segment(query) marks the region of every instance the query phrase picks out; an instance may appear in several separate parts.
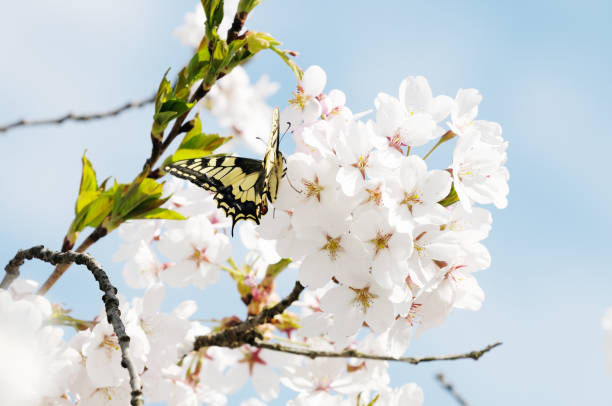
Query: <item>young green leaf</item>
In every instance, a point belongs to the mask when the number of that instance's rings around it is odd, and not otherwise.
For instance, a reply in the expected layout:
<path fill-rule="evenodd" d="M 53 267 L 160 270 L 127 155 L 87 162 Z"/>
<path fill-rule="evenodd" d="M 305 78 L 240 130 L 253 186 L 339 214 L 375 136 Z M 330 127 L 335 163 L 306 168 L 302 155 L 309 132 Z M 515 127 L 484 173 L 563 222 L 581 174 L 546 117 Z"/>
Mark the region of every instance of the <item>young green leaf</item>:
<path fill-rule="evenodd" d="M 288 266 L 292 261 L 291 259 L 287 258 L 283 258 L 274 264 L 270 264 L 267 268 L 266 273 L 266 277 L 270 277 L 274 278 Z"/>
<path fill-rule="evenodd" d="M 447 207 L 459 201 L 459 198 L 454 187 L 454 183 L 452 184 L 451 185 L 451 189 L 448 195 L 443 199 L 438 202 L 441 206 Z"/>
<path fill-rule="evenodd" d="M 79 212 L 84 207 L 96 198 L 99 194 L 97 183 L 96 174 L 90 161 L 89 161 L 84 153 L 82 157 L 82 173 L 79 190 L 79 194 L 75 206 L 75 214 Z"/>
<path fill-rule="evenodd" d="M 262 0 L 240 0 L 237 11 L 239 13 L 250 13 L 256 6 L 260 4 Z"/>
<path fill-rule="evenodd" d="M 155 113 L 159 112 L 163 103 L 167 100 L 167 96 L 172 93 L 172 87 L 170 81 L 166 77 L 170 69 L 169 67 L 164 74 L 161 81 L 156 95 L 155 102 Z"/>
<path fill-rule="evenodd" d="M 70 227 L 69 232 L 72 233 L 77 233 L 81 231 L 86 227 L 97 227 L 111 211 L 113 206 L 113 195 L 115 194 L 114 190 L 110 190 L 101 194 L 82 208 L 76 215 Z"/>
<path fill-rule="evenodd" d="M 191 84 L 196 80 L 201 79 L 208 73 L 211 57 L 210 52 L 207 46 L 204 46 L 196 52 L 190 61 L 187 67 L 188 71 L 188 77 Z"/>
<path fill-rule="evenodd" d="M 247 31 L 246 38 L 247 48 L 250 52 L 254 54 L 262 50 L 280 45 L 282 44 L 268 33 L 262 32 Z"/>
<path fill-rule="evenodd" d="M 201 0 L 202 5 L 206 16 L 206 24 L 207 32 L 209 31 L 216 30 L 221 23 L 223 19 L 223 0 Z"/>
<path fill-rule="evenodd" d="M 162 195 L 163 185 L 158 183 L 154 180 L 149 178 L 144 178 L 136 187 L 132 188 L 132 184 L 125 195 L 121 197 L 121 202 L 116 213 L 122 218 L 129 218 L 130 213 L 147 201 L 150 200 L 156 200 Z"/>
<path fill-rule="evenodd" d="M 145 213 L 131 218 L 144 219 L 158 219 L 179 220 L 185 220 L 186 218 L 178 212 L 169 209 L 159 208 L 155 208 Z"/>
<path fill-rule="evenodd" d="M 161 135 L 167 126 L 169 122 L 187 112 L 193 107 L 194 103 L 189 103 L 185 101 L 176 99 L 164 101 L 158 113 L 154 113 L 154 121 L 152 133 L 156 135 Z"/>

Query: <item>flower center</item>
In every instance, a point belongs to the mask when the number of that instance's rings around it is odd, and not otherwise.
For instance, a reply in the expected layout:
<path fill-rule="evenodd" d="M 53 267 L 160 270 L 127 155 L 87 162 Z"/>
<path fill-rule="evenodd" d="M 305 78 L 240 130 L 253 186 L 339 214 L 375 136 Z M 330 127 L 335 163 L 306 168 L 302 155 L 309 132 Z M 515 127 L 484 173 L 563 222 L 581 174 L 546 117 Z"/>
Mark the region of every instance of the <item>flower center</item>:
<path fill-rule="evenodd" d="M 365 189 L 368 194 L 368 195 L 367 199 L 361 204 L 365 204 L 369 202 L 373 202 L 378 206 L 382 205 L 381 204 L 382 198 L 382 194 L 380 189 L 380 185 L 375 189 L 371 189 L 365 188 Z"/>
<path fill-rule="evenodd" d="M 302 178 L 302 184 L 306 187 L 305 193 L 307 198 L 315 197 L 320 203 L 321 197 L 321 193 L 325 188 L 319 184 L 318 176 L 315 176 L 314 181 L 310 181 Z"/>
<path fill-rule="evenodd" d="M 381 250 L 385 249 L 389 249 L 389 244 L 388 246 L 389 241 L 393 234 L 394 233 L 388 233 L 384 234 L 379 231 L 378 230 L 376 237 L 368 241 L 373 244 L 374 244 L 375 248 L 375 255 L 378 255 Z"/>
<path fill-rule="evenodd" d="M 417 236 L 414 241 L 414 248 L 419 256 L 425 250 L 426 246 L 422 241 L 418 241 L 426 234 L 426 231 L 424 231 Z"/>
<path fill-rule="evenodd" d="M 303 111 L 307 102 L 311 97 L 312 96 L 307 95 L 304 93 L 304 89 L 300 86 L 298 84 L 297 91 L 298 92 L 291 92 L 294 97 L 293 99 L 289 100 L 289 103 L 295 106 L 299 107 L 299 109 Z"/>
<path fill-rule="evenodd" d="M 115 334 L 114 333 L 112 334 L 106 334 L 102 340 L 99 345 L 99 347 L 104 349 L 107 354 L 107 356 L 111 357 L 113 352 L 114 351 L 118 351 L 119 349 L 118 340 Z"/>
<path fill-rule="evenodd" d="M 400 201 L 400 205 L 405 205 L 409 207 L 407 208 L 411 208 L 413 204 L 422 204 L 421 196 L 416 192 L 410 193 L 406 192 L 405 191 L 403 200 Z"/>
<path fill-rule="evenodd" d="M 344 250 L 340 243 L 342 236 L 334 238 L 328 235 L 326 237 L 327 241 L 325 245 L 320 249 L 327 251 L 329 256 L 332 260 L 336 260 L 339 252 Z"/>
<path fill-rule="evenodd" d="M 206 256 L 206 248 L 200 249 L 193 247 L 194 250 L 192 254 L 189 258 L 191 260 L 195 262 L 198 267 L 202 264 L 205 263 L 211 263 L 210 259 Z"/>
<path fill-rule="evenodd" d="M 355 305 L 359 307 L 361 311 L 365 314 L 371 305 L 374 299 L 378 298 L 378 295 L 369 292 L 370 287 L 369 286 L 362 289 L 349 288 L 356 294 L 352 301 Z"/>
<path fill-rule="evenodd" d="M 357 162 L 351 164 L 351 166 L 357 168 L 360 172 L 362 176 L 362 177 L 365 181 L 365 169 L 367 165 L 369 157 L 369 153 L 366 153 L 365 156 L 363 155 L 360 156 Z"/>
<path fill-rule="evenodd" d="M 402 141 L 399 130 L 395 130 L 397 131 L 391 137 L 387 137 L 388 142 L 388 146 L 395 149 L 401 153 L 402 153 L 402 147 L 406 145 Z"/>

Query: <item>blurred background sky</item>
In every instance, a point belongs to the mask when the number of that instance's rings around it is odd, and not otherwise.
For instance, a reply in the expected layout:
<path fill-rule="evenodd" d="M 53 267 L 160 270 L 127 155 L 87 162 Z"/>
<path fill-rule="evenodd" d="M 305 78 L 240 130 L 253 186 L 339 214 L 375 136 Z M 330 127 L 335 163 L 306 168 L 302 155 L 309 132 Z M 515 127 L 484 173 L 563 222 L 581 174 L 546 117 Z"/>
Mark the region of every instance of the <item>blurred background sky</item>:
<path fill-rule="evenodd" d="M 248 19 L 247 28 L 270 32 L 288 48 L 301 52 L 297 62 L 304 68 L 315 63 L 328 72 L 327 90 L 338 88 L 347 94 L 347 105 L 355 112 L 373 108 L 373 99 L 380 90 L 395 95 L 401 79 L 409 75 L 426 75 L 435 94 L 455 95 L 458 88 L 478 88 L 484 96 L 478 118 L 501 122 L 509 147 L 510 192 L 508 209 L 493 211 L 493 231 L 485 243 L 492 254 L 492 267 L 476 275 L 488 298 L 479 312 L 455 311 L 441 328 L 430 330 L 411 344 L 408 355 L 446 354 L 478 349 L 499 340 L 505 343 L 477 362 L 469 360 L 413 366 L 395 364 L 391 369 L 393 386 L 415 380 L 425 391 L 425 405 L 454 405 L 454 401 L 438 385 L 433 376 L 440 371 L 472 405 L 611 405 L 612 377 L 606 373 L 600 319 L 612 302 L 610 176 L 612 141 L 609 128 L 612 60 L 612 1 L 389 1 L 385 2 L 265 0 Z M 68 112 L 95 112 L 151 95 L 169 65 L 174 73 L 188 60 L 191 51 L 171 35 L 197 1 L 41 0 L 0 2 L 0 125 L 21 118 L 44 118 Z M 42 244 L 57 250 L 71 221 L 80 174 L 80 157 L 86 148 L 100 179 L 111 175 L 124 182 L 131 180 L 150 152 L 151 105 L 104 121 L 18 129 L 0 135 L 0 263 L 6 263 L 18 249 Z M 100 296 L 89 273 L 73 266 L 47 296 L 53 301 L 62 302 L 80 317 L 91 318 L 101 307 Z M 218 317 L 244 311 L 226 276 L 215 289 L 168 290 L 167 309 L 188 298 L 198 299 L 200 317 Z M 274 54 L 259 54 L 247 68 L 253 82 L 264 74 L 282 85 L 269 104 L 285 106 L 296 86 L 293 74 Z M 110 259 L 121 240 L 112 234 L 89 250 L 111 272 L 111 280 L 129 296 L 136 293 L 123 285 L 120 265 Z M 24 276 L 42 282 L 52 270 L 47 264 L 29 263 L 23 267 Z M 447 165 L 451 148 L 436 152 L 437 165 Z M 296 274 L 289 272 L 281 284 L 281 292 L 288 291 Z"/>

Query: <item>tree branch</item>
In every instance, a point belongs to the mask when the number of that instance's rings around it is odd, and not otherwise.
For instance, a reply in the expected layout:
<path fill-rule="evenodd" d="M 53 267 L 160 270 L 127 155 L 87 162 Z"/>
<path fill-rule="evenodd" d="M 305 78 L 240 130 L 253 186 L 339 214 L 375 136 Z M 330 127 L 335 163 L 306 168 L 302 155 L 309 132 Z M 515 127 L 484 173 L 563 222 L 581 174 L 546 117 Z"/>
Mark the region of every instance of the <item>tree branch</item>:
<path fill-rule="evenodd" d="M 57 265 L 53 272 L 41 286 L 37 292 L 37 294 L 42 295 L 46 294 L 48 291 L 71 265 L 71 262 L 65 262 Z M 82 253 L 101 238 L 103 238 L 107 233 L 107 229 L 100 225 L 83 241 L 75 251 L 78 253 Z M 72 247 L 65 238 L 62 248 L 62 252 L 67 252 L 72 249 Z"/>
<path fill-rule="evenodd" d="M 448 383 L 445 379 L 444 374 L 440 373 L 436 375 L 436 378 L 442 387 L 462 406 L 470 406 L 469 404 L 461 395 L 456 392 L 452 384 Z"/>
<path fill-rule="evenodd" d="M 172 142 L 182 131 L 182 125 L 191 110 L 189 110 L 176 119 L 170 132 L 163 142 L 153 142 L 151 154 L 143 166 L 143 171 L 149 170 L 161 156 Z M 44 296 L 48 291 L 65 272 L 70 267 L 71 263 L 67 262 L 57 266 L 52 273 L 39 289 L 37 293 Z M 78 252 L 83 252 L 100 239 L 107 235 L 108 230 L 100 225 L 90 234 L 76 250 Z M 196 102 L 205 96 L 208 92 L 201 85 L 192 96 L 189 101 Z M 156 170 L 153 175 L 150 171 L 149 176 L 155 179 L 161 177 L 161 171 Z M 73 248 L 66 245 L 65 239 L 62 251 L 66 252 L 65 248 Z"/>
<path fill-rule="evenodd" d="M 26 259 L 30 260 L 36 258 L 54 265 L 70 263 L 74 262 L 80 265 L 85 265 L 91 272 L 98 283 L 100 290 L 105 293 L 102 298 L 104 303 L 107 316 L 107 321 L 111 324 L 116 335 L 122 352 L 122 358 L 121 365 L 127 369 L 130 377 L 131 397 L 131 406 L 143 406 L 142 385 L 129 353 L 129 345 L 130 339 L 120 318 L 119 301 L 116 296 L 117 289 L 111 283 L 105 272 L 97 261 L 88 254 L 71 251 L 59 252 L 46 249 L 41 245 L 25 250 L 19 250 L 13 259 L 9 261 L 5 269 L 7 273 L 0 284 L 0 288 L 8 288 L 14 279 L 19 276 L 19 269 Z"/>
<path fill-rule="evenodd" d="M 281 313 L 299 298 L 300 293 L 305 289 L 297 280 L 290 294 L 274 306 L 265 309 L 257 315 L 246 320 L 234 326 L 220 332 L 196 337 L 194 344 L 194 351 L 198 351 L 202 347 L 216 346 L 234 348 L 247 344 L 255 345 L 257 339 L 261 339 L 261 336 L 254 328 L 269 321 L 275 316 Z"/>
<path fill-rule="evenodd" d="M 236 12 L 232 25 L 227 35 L 227 42 L 228 44 L 233 41 L 237 38 L 245 23 L 248 16 L 248 12 Z"/>
<path fill-rule="evenodd" d="M 153 103 L 155 99 L 155 94 L 145 99 L 128 102 L 114 109 L 102 112 L 87 114 L 81 114 L 69 113 L 56 118 L 46 119 L 35 119 L 33 120 L 23 119 L 1 126 L 0 127 L 0 133 L 6 132 L 14 128 L 30 126 L 52 125 L 54 124 L 58 125 L 63 123 L 66 121 L 88 121 L 101 119 L 116 116 L 128 110 L 142 107 L 148 104 Z"/>
<path fill-rule="evenodd" d="M 281 345 L 276 343 L 270 343 L 256 340 L 253 346 L 260 348 L 281 352 L 305 356 L 312 359 L 320 357 L 335 358 L 355 358 L 409 363 L 415 365 L 425 362 L 440 361 L 446 361 L 464 359 L 470 359 L 477 360 L 492 349 L 503 344 L 499 342 L 489 345 L 481 350 L 472 351 L 467 353 L 451 355 L 433 356 L 417 358 L 413 357 L 394 357 L 382 355 L 370 354 L 362 353 L 355 350 L 348 350 L 340 352 L 320 351 L 299 348 Z"/>
<path fill-rule="evenodd" d="M 156 162 L 178 135 L 183 132 L 183 123 L 191 111 L 190 109 L 176 119 L 166 139 L 162 142 L 153 143 L 151 154 L 143 166 L 143 170 L 148 167 L 150 169 L 149 176 L 154 179 L 161 177 L 161 171 L 157 169 L 155 170 L 152 169 Z M 200 100 L 205 97 L 209 90 L 210 89 L 204 89 L 201 84 L 188 101 L 191 103 L 196 103 Z M 224 75 L 225 74 L 219 74 L 217 80 Z"/>

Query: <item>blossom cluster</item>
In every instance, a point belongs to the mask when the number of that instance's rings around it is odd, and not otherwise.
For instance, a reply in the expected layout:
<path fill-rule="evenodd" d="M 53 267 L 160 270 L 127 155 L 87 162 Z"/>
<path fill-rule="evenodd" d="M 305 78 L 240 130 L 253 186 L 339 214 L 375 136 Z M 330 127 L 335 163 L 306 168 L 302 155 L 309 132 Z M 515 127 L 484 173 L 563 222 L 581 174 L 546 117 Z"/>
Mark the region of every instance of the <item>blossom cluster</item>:
<path fill-rule="evenodd" d="M 164 402 L 171 406 L 223 405 L 250 380 L 257 397 L 243 401 L 240 406 L 261 406 L 279 397 L 281 385 L 297 394 L 287 405 L 355 405 L 422 406 L 425 396 L 414 382 L 392 389 L 386 361 L 347 358 L 308 358 L 246 345 L 233 349 L 212 346 L 193 351 L 195 337 L 211 333 L 211 327 L 190 319 L 198 308 L 194 301 L 185 301 L 169 312 L 161 311 L 165 289 L 193 286 L 206 290 L 227 273 L 234 281 L 250 316 L 280 301 L 269 268 L 289 257 L 299 282 L 307 288 L 295 304 L 301 314 L 287 311 L 259 330 L 266 341 L 281 338 L 300 348 L 331 352 L 349 349 L 368 354 L 402 356 L 414 334 L 442 324 L 453 308 L 478 310 L 485 297 L 473 273 L 490 267 L 490 255 L 482 242 L 491 230 L 491 213 L 478 205 L 507 206 L 508 172 L 505 166 L 507 146 L 498 123 L 477 119 L 481 95 L 476 89 L 460 89 L 454 98 L 434 94 L 423 76 L 409 76 L 400 83 L 398 97 L 382 93 L 374 100 L 375 115 L 355 114 L 347 107 L 345 94 L 337 89 L 325 93 L 326 73 L 316 65 L 306 70 L 280 120 L 291 124 L 297 152 L 285 154 L 288 168 L 277 198 L 259 226 L 242 221 L 238 233 L 247 253 L 242 265 L 238 266 L 231 252 L 242 252 L 229 238 L 230 219 L 218 208 L 211 193 L 178 179 L 168 179 L 163 190 L 172 197 L 164 205 L 187 217 L 185 221 L 139 220 L 122 224 L 118 231 L 124 241 L 113 258 L 123 262 L 123 276 L 128 287 L 143 290 L 143 296 L 119 301 L 135 368 L 142 380 L 145 402 Z M 121 353 L 115 333 L 102 312 L 91 321 L 78 321 L 34 293 L 35 284 L 17 279 L 9 291 L 0 291 L 0 348 L 7 375 L 13 379 L 0 389 L 14 405 L 128 405 L 130 390 L 128 372 L 120 366 Z M 264 100 L 278 88 L 264 78 L 252 86 L 246 71 L 237 67 L 215 85 L 201 103 L 236 140 L 227 149 L 245 146 L 261 153 L 266 144 L 260 139 L 269 133 L 271 108 Z M 175 33 L 184 43 L 197 48 L 204 29 L 204 12 L 199 4 Z M 447 167 L 430 169 L 427 159 L 441 143 L 456 143 Z M 225 37 L 238 2 L 225 0 L 226 16 L 218 32 Z M 67 340 L 61 328 L 52 324 L 63 322 L 80 330 Z M 225 318 L 213 328 L 220 331 L 238 320 L 237 316 Z M 415 155 L 415 148 L 432 146 L 425 156 Z"/>
<path fill-rule="evenodd" d="M 485 296 L 472 273 L 490 267 L 490 256 L 482 241 L 491 229 L 491 213 L 475 205 L 492 203 L 500 209 L 506 206 L 508 172 L 505 167 L 507 143 L 502 139 L 500 124 L 476 119 L 482 97 L 476 89 L 460 89 L 454 99 L 443 95 L 434 97 L 425 77 L 408 77 L 400 83 L 398 98 L 381 92 L 375 99 L 375 120 L 362 121 L 346 107 L 344 94 L 336 89 L 323 94 L 327 75 L 319 66 L 307 70 L 289 107 L 283 112 L 282 121 L 292 121 L 298 152 L 287 157 L 287 175 L 274 205 L 276 210 L 265 217 L 258 231 L 264 238 L 276 240 L 278 253 L 300 263 L 298 280 L 311 291 L 319 305 L 316 310 L 304 318 L 301 333 L 308 337 L 327 335 L 338 347 L 352 342 L 364 325 L 375 335 L 385 338 L 392 354 L 401 355 L 407 347 L 413 325 L 420 331 L 441 324 L 452 308 L 479 309 Z M 437 139 L 434 147 L 453 138 L 457 142 L 448 168 L 429 169 L 425 159 L 410 151 Z M 440 124 L 447 118 L 446 129 Z"/>
<path fill-rule="evenodd" d="M 307 289 L 297 304 L 302 314 L 290 313 L 265 333 L 266 339 L 274 339 L 278 331 L 300 346 L 319 351 L 353 349 L 363 353 L 399 356 L 405 352 L 416 325 L 419 331 L 441 324 L 452 308 L 478 309 L 485 297 L 472 273 L 489 267 L 490 257 L 482 242 L 491 228 L 491 213 L 475 205 L 490 203 L 503 208 L 507 192 L 504 143 L 499 125 L 475 119 L 481 97 L 475 89 L 460 90 L 455 98 L 433 95 L 425 78 L 408 76 L 401 84 L 399 97 L 381 94 L 375 99 L 376 119 L 364 122 L 346 107 L 344 94 L 336 89 L 324 94 L 325 73 L 317 66 L 307 69 L 294 97 L 282 114 L 282 121 L 291 121 L 298 152 L 287 155 L 287 172 L 277 199 L 259 227 L 243 221 L 239 235 L 248 252 L 244 267 L 232 267 L 232 246 L 227 232 L 231 223 L 216 206 L 211 193 L 177 179 L 169 179 L 164 189 L 173 195 L 166 205 L 189 218 L 184 221 L 144 220 L 125 223 L 118 230 L 125 242 L 113 258 L 124 262 L 123 275 L 128 286 L 144 290 L 144 297 L 121 302 L 122 317 L 131 340 L 131 353 L 142 380 L 145 400 L 173 405 L 223 404 L 250 379 L 258 397 L 242 402 L 246 406 L 260 405 L 279 397 L 281 384 L 298 394 L 289 405 L 349 405 L 376 400 L 379 405 L 422 405 L 423 391 L 413 382 L 392 390 L 386 361 L 327 358 L 310 359 L 244 345 L 237 349 L 213 347 L 192 351 L 194 338 L 211 332 L 211 328 L 189 319 L 196 310 L 195 302 L 184 302 L 168 314 L 159 310 L 166 287 L 196 286 L 204 290 L 218 281 L 224 269 L 249 293 L 251 314 L 280 300 L 272 284 L 266 284 L 266 268 L 284 258 L 291 258 L 298 269 L 298 279 Z M 56 328 L 45 327 L 58 345 L 46 354 L 48 369 L 66 368 L 62 381 L 39 393 L 48 404 L 82 404 L 105 405 L 128 403 L 129 391 L 127 372 L 120 366 L 120 352 L 114 332 L 102 314 L 66 342 Z M 428 169 L 425 159 L 408 151 L 430 141 L 453 138 L 457 141 L 452 161 L 446 169 Z M 53 318 L 48 303 L 37 310 L 47 318 Z M 30 326 L 33 332 L 42 329 L 40 320 Z M 14 292 L 11 300 L 25 300 Z M 439 124 L 448 117 L 447 129 Z"/>
<path fill-rule="evenodd" d="M 332 405 L 354 405 L 358 396 L 361 400 L 378 395 L 378 404 L 421 405 L 424 393 L 414 384 L 407 384 L 400 388 L 390 389 L 386 362 L 336 359 L 307 360 L 293 355 L 255 348 L 245 345 L 236 350 L 213 347 L 197 352 L 189 351 L 189 345 L 180 344 L 186 351 L 181 362 L 182 368 L 170 365 L 161 370 L 167 374 L 144 374 L 145 396 L 172 405 L 193 404 L 225 404 L 227 396 L 239 390 L 250 380 L 260 399 L 270 401 L 279 396 L 281 385 L 296 391 L 298 395 L 291 405 L 327 404 Z M 230 223 L 221 210 L 217 209 L 210 193 L 178 179 L 171 179 L 166 186 L 173 194 L 167 205 L 190 218 L 181 222 L 153 220 L 123 224 L 119 231 L 125 242 L 114 256 L 117 261 L 125 260 L 123 271 L 126 282 L 132 287 L 149 289 L 162 283 L 174 288 L 190 285 L 205 289 L 215 283 L 220 276 L 219 269 L 232 272 L 225 263 L 231 261 L 231 247 L 226 233 Z M 248 249 L 240 281 L 248 287 L 253 300 L 269 306 L 280 300 L 275 292 L 265 292 L 261 290 L 268 266 L 282 259 L 276 249 L 277 242 L 263 239 L 254 223 L 241 223 L 239 232 L 242 244 Z M 327 337 L 310 337 L 291 327 L 281 331 L 310 349 L 332 351 L 336 348 Z M 351 347 L 366 353 L 382 353 L 386 352 L 384 339 L 373 337 L 362 342 L 354 342 Z M 206 334 L 211 330 L 193 321 L 190 332 L 178 342 L 193 341 L 194 336 Z M 308 315 L 316 298 L 308 292 L 299 303 Z M 159 379 L 154 383 L 147 383 L 147 376 Z M 249 404 L 260 405 L 262 400 L 252 399 Z M 309 323 L 308 318 L 303 318 L 304 324 Z"/>

